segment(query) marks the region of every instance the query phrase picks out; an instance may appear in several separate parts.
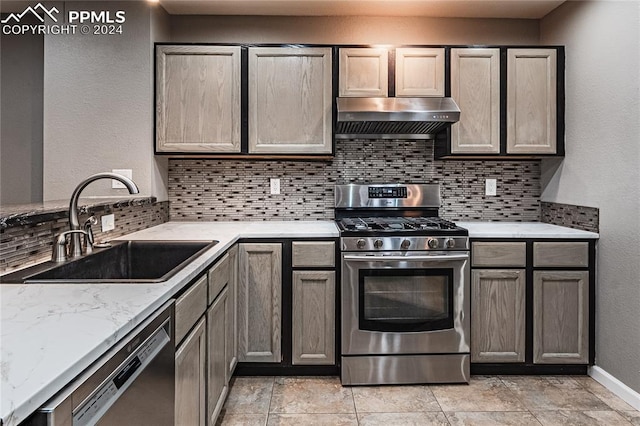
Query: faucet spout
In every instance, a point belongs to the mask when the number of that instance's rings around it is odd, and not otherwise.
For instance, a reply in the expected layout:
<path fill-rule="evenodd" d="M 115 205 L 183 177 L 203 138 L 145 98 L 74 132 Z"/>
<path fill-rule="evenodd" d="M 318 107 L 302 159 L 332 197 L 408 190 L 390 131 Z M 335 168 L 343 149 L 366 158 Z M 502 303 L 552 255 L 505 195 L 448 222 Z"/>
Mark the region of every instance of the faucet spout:
<path fill-rule="evenodd" d="M 79 230 L 80 226 L 78 218 L 78 201 L 81 193 L 90 183 L 100 179 L 114 179 L 119 181 L 125 185 L 130 194 L 136 194 L 140 192 L 136 184 L 130 179 L 124 176 L 117 174 L 108 172 L 104 172 L 89 176 L 79 183 L 72 193 L 69 208 L 69 224 L 71 230 Z M 71 257 L 76 257 L 81 256 L 82 252 L 81 248 L 80 237 L 79 233 L 73 233 L 71 236 Z"/>

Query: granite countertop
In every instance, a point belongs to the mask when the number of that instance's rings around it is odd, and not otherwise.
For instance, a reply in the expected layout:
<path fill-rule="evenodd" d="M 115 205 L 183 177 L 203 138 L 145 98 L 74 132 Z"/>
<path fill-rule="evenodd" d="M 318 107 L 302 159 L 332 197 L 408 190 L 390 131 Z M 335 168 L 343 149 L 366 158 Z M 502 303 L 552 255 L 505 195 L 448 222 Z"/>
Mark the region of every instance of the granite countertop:
<path fill-rule="evenodd" d="M 338 231 L 333 221 L 285 221 L 281 222 L 171 222 L 124 236 L 119 239 L 147 239 L 220 241 L 165 283 L 147 284 L 0 284 L 1 333 L 0 348 L 1 375 L 0 392 L 0 417 L 4 425 L 17 425 L 101 356 L 114 344 L 160 307 L 203 271 L 239 238 L 283 238 L 338 237 Z"/>
<path fill-rule="evenodd" d="M 3 425 L 16 425 L 44 403 L 102 355 L 115 343 L 165 303 L 208 267 L 227 249 L 240 238 L 289 238 L 338 237 L 339 233 L 334 221 L 264 221 L 256 222 L 170 222 L 127 235 L 119 239 L 147 239 L 220 241 L 165 283 L 147 284 L 0 284 L 1 333 L 0 348 L 1 363 L 0 414 Z M 459 222 L 459 225 L 469 229 L 471 238 L 597 238 L 599 234 L 539 223 L 481 222 Z"/>

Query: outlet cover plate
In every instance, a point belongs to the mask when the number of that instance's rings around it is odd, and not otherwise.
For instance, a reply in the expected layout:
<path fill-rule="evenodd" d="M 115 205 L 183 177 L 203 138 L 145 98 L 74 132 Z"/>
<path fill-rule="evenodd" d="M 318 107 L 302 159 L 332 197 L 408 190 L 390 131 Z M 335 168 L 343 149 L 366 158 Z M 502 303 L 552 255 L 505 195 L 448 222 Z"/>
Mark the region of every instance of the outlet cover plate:
<path fill-rule="evenodd" d="M 496 196 L 497 194 L 497 180 L 495 179 L 486 179 L 485 184 L 485 194 L 488 196 Z"/>
<path fill-rule="evenodd" d="M 280 179 L 278 178 L 270 178 L 270 194 L 272 195 L 276 195 L 280 194 Z"/>
<path fill-rule="evenodd" d="M 101 228 L 102 232 L 106 232 L 115 229 L 115 218 L 114 214 L 107 214 L 109 215 L 105 215 L 101 216 Z"/>

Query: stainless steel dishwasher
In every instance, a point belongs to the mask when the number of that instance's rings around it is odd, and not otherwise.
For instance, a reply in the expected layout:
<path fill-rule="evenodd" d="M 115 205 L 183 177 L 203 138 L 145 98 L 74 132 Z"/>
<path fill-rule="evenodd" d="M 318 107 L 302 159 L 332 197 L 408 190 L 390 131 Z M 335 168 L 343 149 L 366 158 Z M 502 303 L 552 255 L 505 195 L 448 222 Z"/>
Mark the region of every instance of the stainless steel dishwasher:
<path fill-rule="evenodd" d="M 71 426 L 100 425 L 104 426 L 141 425 L 174 425 L 175 364 L 174 359 L 175 350 L 174 331 L 174 301 L 166 304 L 155 314 L 138 326 L 85 372 L 49 401 L 24 423 L 28 425 Z"/>

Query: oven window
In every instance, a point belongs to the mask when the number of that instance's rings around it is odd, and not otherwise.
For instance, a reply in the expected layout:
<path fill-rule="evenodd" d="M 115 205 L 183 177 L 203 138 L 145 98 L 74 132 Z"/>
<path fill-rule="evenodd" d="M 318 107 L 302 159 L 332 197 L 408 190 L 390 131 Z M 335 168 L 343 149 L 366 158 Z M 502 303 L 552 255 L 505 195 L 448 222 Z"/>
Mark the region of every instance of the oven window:
<path fill-rule="evenodd" d="M 400 332 L 413 332 L 449 329 L 453 328 L 453 269 L 367 269 L 360 271 L 359 294 L 359 326 L 361 330 Z"/>

